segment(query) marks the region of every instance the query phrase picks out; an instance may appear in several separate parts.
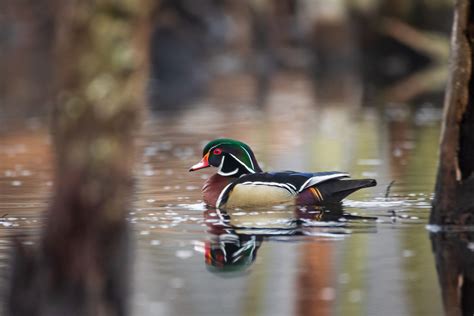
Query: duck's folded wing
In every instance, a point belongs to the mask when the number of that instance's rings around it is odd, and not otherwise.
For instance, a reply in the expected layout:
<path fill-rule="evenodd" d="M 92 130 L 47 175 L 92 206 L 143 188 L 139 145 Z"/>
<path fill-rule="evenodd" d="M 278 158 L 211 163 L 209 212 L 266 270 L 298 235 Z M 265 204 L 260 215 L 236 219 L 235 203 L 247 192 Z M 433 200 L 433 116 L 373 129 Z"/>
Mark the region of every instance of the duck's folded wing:
<path fill-rule="evenodd" d="M 350 177 L 350 174 L 343 172 L 331 171 L 329 172 L 308 173 L 302 174 L 307 177 L 307 179 L 299 188 L 298 192 L 302 192 L 304 190 L 317 184 L 322 183 L 329 180 L 334 179 L 346 178 Z"/>
<path fill-rule="evenodd" d="M 335 179 L 349 177 L 349 174 L 341 172 L 331 172 L 305 173 L 289 171 L 282 172 L 264 173 L 257 173 L 245 175 L 230 184 L 222 190 L 215 206 L 220 207 L 226 204 L 232 194 L 233 199 L 241 197 L 249 200 L 250 203 L 252 199 L 267 199 L 269 203 L 282 202 L 290 199 L 307 188 L 331 179 Z"/>

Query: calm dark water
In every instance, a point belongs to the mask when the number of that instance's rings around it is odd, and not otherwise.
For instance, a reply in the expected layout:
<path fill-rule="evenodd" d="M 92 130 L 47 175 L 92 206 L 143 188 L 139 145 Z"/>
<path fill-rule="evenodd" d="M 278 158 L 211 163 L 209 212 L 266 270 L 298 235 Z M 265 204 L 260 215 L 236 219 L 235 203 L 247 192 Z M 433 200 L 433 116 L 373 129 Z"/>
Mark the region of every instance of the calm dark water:
<path fill-rule="evenodd" d="M 292 80 L 270 94 L 267 108 L 263 110 L 252 108 L 243 101 L 211 99 L 173 116 L 149 115 L 139 139 L 139 162 L 136 167 L 136 191 L 129 219 L 136 234 L 132 310 L 134 315 L 369 315 L 443 315 L 441 299 L 429 237 L 426 228 L 434 184 L 441 111 L 430 104 L 398 105 L 360 107 L 357 101 L 316 102 L 306 81 Z M 200 159 L 202 147 L 207 141 L 222 136 L 235 138 L 249 143 L 265 170 L 348 171 L 355 177 L 374 177 L 380 185 L 351 195 L 344 203 L 342 209 L 296 210 L 279 207 L 248 212 L 236 210 L 227 213 L 206 209 L 201 200 L 201 185 L 213 170 L 189 173 L 188 168 Z M 0 220 L 0 264 L 5 267 L 10 246 L 9 237 L 14 234 L 33 233 L 26 241 L 34 244 L 38 229 L 44 221 L 41 215 L 51 194 L 52 176 L 52 154 L 48 129 L 42 120 L 29 119 L 16 127 L 0 130 L 0 215 L 5 215 Z M 234 264 L 222 264 L 225 255 L 235 259 Z M 387 196 L 387 186 L 395 180 Z"/>

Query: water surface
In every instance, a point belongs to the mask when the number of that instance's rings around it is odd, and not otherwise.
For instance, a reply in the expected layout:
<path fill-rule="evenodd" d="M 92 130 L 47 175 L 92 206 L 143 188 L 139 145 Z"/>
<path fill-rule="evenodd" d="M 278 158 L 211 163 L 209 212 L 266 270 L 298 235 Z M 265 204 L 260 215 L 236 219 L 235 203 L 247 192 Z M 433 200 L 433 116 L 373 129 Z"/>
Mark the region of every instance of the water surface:
<path fill-rule="evenodd" d="M 433 255 L 426 226 L 429 214 L 435 175 L 440 119 L 440 110 L 430 104 L 395 105 L 383 107 L 376 103 L 362 107 L 356 101 L 316 102 L 309 83 L 294 78 L 271 93 L 265 109 L 252 108 L 245 100 L 222 99 L 217 95 L 171 116 L 150 113 L 138 138 L 135 195 L 129 217 L 136 239 L 133 285 L 132 311 L 134 315 L 294 315 L 439 315 L 443 314 Z M 341 209 L 295 209 L 282 207 L 248 211 L 236 210 L 225 212 L 205 208 L 202 202 L 200 188 L 213 169 L 189 173 L 188 168 L 200 159 L 202 148 L 209 140 L 222 136 L 235 138 L 250 144 L 264 170 L 322 171 L 327 170 L 349 171 L 353 177 L 377 178 L 378 186 L 360 191 L 346 199 Z M 53 157 L 46 121 L 32 119 L 0 130 L 0 235 L 0 262 L 5 268 L 12 235 L 32 233 L 24 242 L 33 243 L 44 220 L 41 215 L 51 194 Z M 222 263 L 227 254 L 233 263 Z"/>

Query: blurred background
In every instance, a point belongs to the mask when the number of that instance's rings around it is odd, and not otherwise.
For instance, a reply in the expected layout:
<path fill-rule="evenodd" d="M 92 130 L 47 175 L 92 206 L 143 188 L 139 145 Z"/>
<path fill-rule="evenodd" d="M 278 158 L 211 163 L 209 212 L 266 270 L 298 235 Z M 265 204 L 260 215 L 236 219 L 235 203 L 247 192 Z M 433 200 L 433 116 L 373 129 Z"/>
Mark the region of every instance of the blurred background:
<path fill-rule="evenodd" d="M 137 145 L 132 205 L 126 218 L 133 229 L 136 243 L 130 311 L 135 315 L 235 315 L 400 315 L 443 314 L 433 255 L 426 228 L 434 184 L 444 90 L 446 82 L 453 7 L 452 0 L 164 0 L 30 1 L 4 0 L 0 2 L 0 213 L 0 258 L 5 280 L 11 235 L 26 235 L 25 244 L 35 244 L 45 219 L 42 212 L 47 206 L 54 187 L 55 157 L 62 149 L 53 146 L 54 136 L 63 132 L 53 123 L 58 110 L 73 120 L 82 115 L 80 104 L 90 104 L 99 120 L 83 120 L 77 128 L 77 133 L 112 119 L 112 114 L 127 108 L 140 113 L 135 139 Z M 296 225 L 293 211 L 274 209 L 239 218 L 240 214 L 229 214 L 223 229 L 214 212 L 204 209 L 199 188 L 213 170 L 188 175 L 187 168 L 199 160 L 204 143 L 223 135 L 249 143 L 264 169 L 314 171 L 333 170 L 350 171 L 353 177 L 376 177 L 379 187 L 352 195 L 339 212 L 378 220 L 360 218 L 339 221 L 310 218 L 307 226 Z M 228 244 L 228 235 L 255 253 L 231 274 L 213 268 L 206 256 L 210 250 Z M 264 231 L 240 231 L 257 226 Z"/>

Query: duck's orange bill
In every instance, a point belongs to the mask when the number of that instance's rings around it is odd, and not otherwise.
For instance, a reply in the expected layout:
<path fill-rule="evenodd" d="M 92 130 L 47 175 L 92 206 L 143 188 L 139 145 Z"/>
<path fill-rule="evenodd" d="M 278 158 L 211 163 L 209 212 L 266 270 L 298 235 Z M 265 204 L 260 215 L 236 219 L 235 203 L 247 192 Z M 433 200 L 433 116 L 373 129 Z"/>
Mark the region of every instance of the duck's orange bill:
<path fill-rule="evenodd" d="M 207 153 L 202 159 L 200 162 L 192 166 L 189 170 L 190 171 L 194 171 L 205 168 L 210 167 L 208 159 L 209 157 L 209 153 Z"/>

